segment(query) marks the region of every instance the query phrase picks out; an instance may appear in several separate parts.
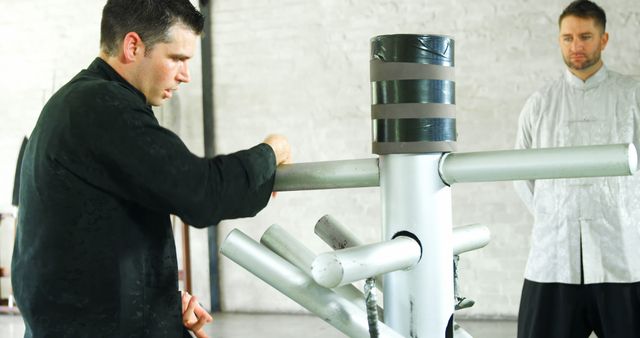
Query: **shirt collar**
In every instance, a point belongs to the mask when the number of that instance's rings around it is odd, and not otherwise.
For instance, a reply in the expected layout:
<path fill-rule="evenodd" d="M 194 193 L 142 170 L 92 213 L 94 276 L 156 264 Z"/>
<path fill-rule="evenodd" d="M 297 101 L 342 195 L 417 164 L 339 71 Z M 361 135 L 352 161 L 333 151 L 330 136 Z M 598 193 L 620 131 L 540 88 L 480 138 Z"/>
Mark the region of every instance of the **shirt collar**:
<path fill-rule="evenodd" d="M 576 76 L 567 68 L 565 70 L 565 78 L 568 83 L 572 86 L 577 88 L 587 90 L 585 89 L 590 89 L 596 87 L 604 81 L 607 77 L 607 70 L 605 65 L 603 64 L 601 68 L 595 73 L 585 81 L 584 81 Z"/>
<path fill-rule="evenodd" d="M 132 85 L 127 81 L 112 67 L 105 61 L 101 57 L 96 57 L 86 70 L 96 73 L 100 75 L 105 79 L 110 81 L 114 81 L 122 84 L 136 94 L 146 105 L 146 98 L 144 94 Z"/>

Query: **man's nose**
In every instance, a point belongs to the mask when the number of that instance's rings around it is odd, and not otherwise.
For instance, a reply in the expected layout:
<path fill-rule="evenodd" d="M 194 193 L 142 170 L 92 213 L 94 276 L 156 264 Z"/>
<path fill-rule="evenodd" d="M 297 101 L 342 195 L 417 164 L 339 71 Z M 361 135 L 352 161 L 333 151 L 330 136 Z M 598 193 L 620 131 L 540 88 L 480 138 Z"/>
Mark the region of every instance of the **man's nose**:
<path fill-rule="evenodd" d="M 583 42 L 578 38 L 574 38 L 576 39 L 573 39 L 571 46 L 572 51 L 576 52 L 581 51 L 583 50 L 584 46 Z"/>
<path fill-rule="evenodd" d="M 190 81 L 190 74 L 188 65 L 186 61 L 184 61 L 181 66 L 177 75 L 176 79 L 180 82 L 186 83 Z"/>

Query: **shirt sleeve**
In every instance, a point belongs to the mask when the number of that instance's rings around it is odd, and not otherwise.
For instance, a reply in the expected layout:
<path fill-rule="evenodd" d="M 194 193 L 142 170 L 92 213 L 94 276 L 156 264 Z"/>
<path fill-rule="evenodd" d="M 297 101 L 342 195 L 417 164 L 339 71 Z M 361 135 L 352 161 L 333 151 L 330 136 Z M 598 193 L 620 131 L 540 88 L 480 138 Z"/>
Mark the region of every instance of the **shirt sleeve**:
<path fill-rule="evenodd" d="M 640 82 L 636 82 L 636 86 L 635 86 L 633 106 L 632 108 L 633 112 L 634 127 L 633 142 L 634 146 L 635 146 L 638 157 L 640 160 Z"/>
<path fill-rule="evenodd" d="M 113 101 L 113 93 L 109 102 L 93 98 L 90 102 L 99 102 L 86 111 L 76 111 L 71 115 L 70 130 L 65 134 L 66 142 L 75 144 L 71 153 L 57 154 L 56 160 L 88 183 L 124 200 L 158 212 L 175 214 L 191 225 L 201 227 L 217 224 L 220 220 L 253 216 L 267 205 L 272 190 L 275 176 L 275 155 L 268 144 L 260 144 L 249 149 L 210 158 L 201 158 L 190 152 L 176 134 L 160 126 L 149 108 L 134 101 Z"/>
<path fill-rule="evenodd" d="M 532 139 L 532 115 L 539 110 L 539 103 L 536 95 L 534 93 L 526 102 L 520 114 L 516 139 L 514 149 L 531 149 L 533 144 Z M 522 180 L 520 181 L 514 181 L 514 189 L 531 213 L 533 214 L 533 194 L 535 186 L 535 180 Z"/>

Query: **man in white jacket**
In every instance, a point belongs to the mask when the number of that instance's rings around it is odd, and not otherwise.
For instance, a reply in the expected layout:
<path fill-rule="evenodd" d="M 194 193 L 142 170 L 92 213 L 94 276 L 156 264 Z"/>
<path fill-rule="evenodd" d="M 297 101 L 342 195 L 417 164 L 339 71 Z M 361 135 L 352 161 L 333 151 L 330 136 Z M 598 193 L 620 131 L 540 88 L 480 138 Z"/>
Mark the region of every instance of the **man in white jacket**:
<path fill-rule="evenodd" d="M 518 193 L 534 215 L 531 249 L 525 273 L 518 322 L 518 338 L 588 337 L 592 331 L 600 337 L 627 338 L 640 337 L 640 176 L 521 181 L 514 184 Z M 608 41 L 605 12 L 591 1 L 579 0 L 571 3 L 559 17 L 559 45 L 567 68 L 560 77 L 533 94 L 527 101 L 521 113 L 516 145 L 519 149 L 625 143 L 640 144 L 640 82 L 606 68 L 600 56 Z"/>

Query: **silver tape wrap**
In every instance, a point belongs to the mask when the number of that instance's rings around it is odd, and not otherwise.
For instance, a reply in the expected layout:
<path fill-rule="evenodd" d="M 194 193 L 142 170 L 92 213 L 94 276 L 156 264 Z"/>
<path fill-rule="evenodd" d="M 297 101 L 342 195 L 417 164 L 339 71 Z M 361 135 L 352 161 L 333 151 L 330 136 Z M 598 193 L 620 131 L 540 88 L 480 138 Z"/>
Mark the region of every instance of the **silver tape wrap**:
<path fill-rule="evenodd" d="M 379 154 L 445 152 L 454 151 L 456 147 L 455 92 L 454 51 L 454 40 L 449 37 L 436 35 L 416 35 L 402 34 L 377 36 L 371 40 L 371 54 L 370 69 L 372 101 L 371 110 L 373 138 L 372 143 L 373 153 Z"/>

